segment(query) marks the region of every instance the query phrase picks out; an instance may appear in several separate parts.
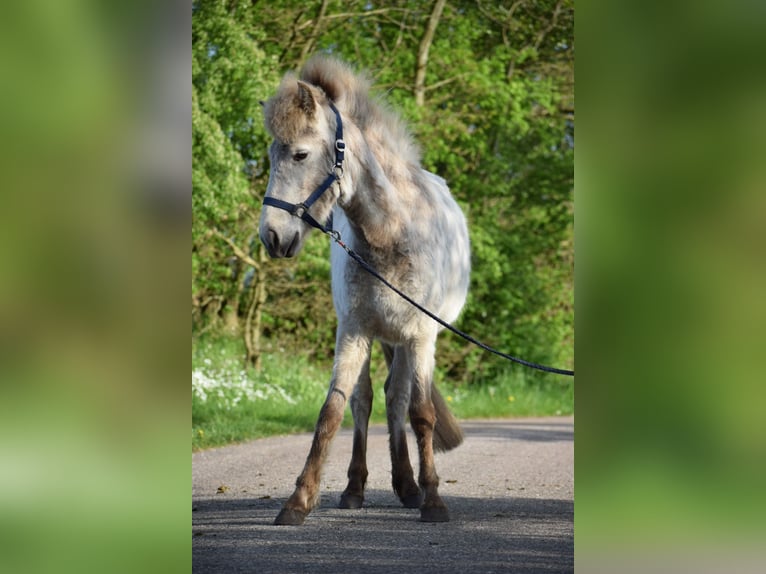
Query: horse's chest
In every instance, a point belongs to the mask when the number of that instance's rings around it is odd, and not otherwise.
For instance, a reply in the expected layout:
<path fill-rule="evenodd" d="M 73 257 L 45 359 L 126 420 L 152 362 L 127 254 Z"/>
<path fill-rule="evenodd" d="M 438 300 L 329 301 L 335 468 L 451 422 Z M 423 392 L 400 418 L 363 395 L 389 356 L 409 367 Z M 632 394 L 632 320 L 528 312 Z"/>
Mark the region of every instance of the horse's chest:
<path fill-rule="evenodd" d="M 413 307 L 383 283 L 343 253 L 341 257 L 334 257 L 332 267 L 333 297 L 337 315 L 340 322 L 352 322 L 354 326 L 375 336 L 391 340 L 397 340 L 407 336 L 417 325 L 421 318 Z M 420 298 L 422 293 L 412 293 L 414 286 L 410 273 L 404 273 L 404 268 L 393 272 L 385 273 L 391 282 L 414 298 Z"/>

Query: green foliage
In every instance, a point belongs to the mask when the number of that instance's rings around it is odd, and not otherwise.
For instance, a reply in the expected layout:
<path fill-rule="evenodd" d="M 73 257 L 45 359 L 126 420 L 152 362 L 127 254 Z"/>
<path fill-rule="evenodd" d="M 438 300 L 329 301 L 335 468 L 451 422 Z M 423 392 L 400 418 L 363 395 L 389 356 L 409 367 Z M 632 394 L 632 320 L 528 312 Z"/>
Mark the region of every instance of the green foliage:
<path fill-rule="evenodd" d="M 494 379 L 471 385 L 440 385 L 440 389 L 454 414 L 460 419 L 532 416 L 557 416 L 574 414 L 574 387 L 570 379 L 562 379 L 541 381 L 535 376 L 513 369 L 498 372 Z"/>
<path fill-rule="evenodd" d="M 261 50 L 256 42 L 258 35 L 245 16 L 249 14 L 246 3 L 227 5 L 223 2 L 207 0 L 194 2 L 192 22 L 192 154 L 193 158 L 192 191 L 193 218 L 192 229 L 192 296 L 197 305 L 212 299 L 218 302 L 218 310 L 228 303 L 238 308 L 237 299 L 245 274 L 232 257 L 231 251 L 221 240 L 211 236 L 210 231 L 215 228 L 237 243 L 247 246 L 252 239 L 259 206 L 251 191 L 262 187 L 266 179 L 266 153 L 268 138 L 262 125 L 259 99 L 265 99 L 277 83 L 276 63 Z M 251 186 L 260 181 L 261 187 Z"/>
<path fill-rule="evenodd" d="M 193 343 L 192 356 L 192 448 L 204 448 L 270 435 L 312 430 L 320 407 L 326 396 L 329 372 L 302 357 L 277 350 L 265 356 L 262 370 L 257 372 L 251 367 L 243 367 L 244 346 L 241 340 L 226 337 L 214 338 L 202 336 Z"/>
<path fill-rule="evenodd" d="M 313 360 L 327 361 L 332 359 L 334 347 L 336 321 L 332 299 L 330 279 L 329 243 L 327 237 L 317 233 L 309 236 L 297 261 L 284 265 L 285 261 L 277 261 L 270 265 L 269 283 L 270 303 L 263 315 L 263 334 L 266 339 L 265 353 L 278 348 L 289 349 Z"/>
<path fill-rule="evenodd" d="M 257 101 L 268 97 L 285 71 L 295 69 L 312 53 L 323 50 L 339 55 L 372 75 L 377 92 L 404 115 L 421 147 L 424 167 L 444 177 L 468 216 L 472 242 L 473 264 L 471 292 L 459 326 L 485 342 L 526 359 L 562 367 L 572 367 L 574 330 L 573 255 L 574 38 L 572 1 L 543 0 L 533 3 L 448 1 L 429 50 L 423 107 L 413 97 L 417 52 L 432 5 L 408 0 L 381 3 L 358 0 L 326 3 L 279 0 L 267 3 L 203 2 L 194 3 L 194 249 L 193 254 L 194 294 L 234 301 L 244 275 L 241 269 L 232 267 L 230 249 L 205 233 L 214 226 L 246 249 L 253 241 L 259 201 L 267 181 L 266 152 L 269 141 L 262 129 Z M 313 237 L 297 261 L 267 263 L 268 298 L 263 310 L 263 333 L 271 348 L 299 349 L 307 357 L 322 360 L 331 357 L 335 324 L 329 291 L 326 237 Z M 458 384 L 494 380 L 508 369 L 503 360 L 477 350 L 453 336 L 441 338 L 438 361 L 442 374 Z M 534 381 L 548 381 L 556 377 L 529 374 Z"/>
<path fill-rule="evenodd" d="M 328 361 L 307 360 L 305 356 L 283 350 L 275 350 L 264 357 L 263 369 L 259 372 L 243 367 L 242 357 L 244 349 L 241 339 L 204 336 L 194 340 L 192 354 L 192 449 L 206 448 L 260 437 L 313 430 L 318 412 L 325 398 L 331 369 Z M 517 371 L 505 369 L 492 380 L 468 386 L 438 379 L 437 385 L 456 416 L 462 419 L 519 416 L 566 415 L 573 413 L 573 385 L 570 379 L 561 379 L 542 382 Z M 372 375 L 374 394 L 371 422 L 385 424 L 384 363 L 377 345 L 373 357 Z M 352 420 L 347 409 L 343 426 L 351 426 Z"/>

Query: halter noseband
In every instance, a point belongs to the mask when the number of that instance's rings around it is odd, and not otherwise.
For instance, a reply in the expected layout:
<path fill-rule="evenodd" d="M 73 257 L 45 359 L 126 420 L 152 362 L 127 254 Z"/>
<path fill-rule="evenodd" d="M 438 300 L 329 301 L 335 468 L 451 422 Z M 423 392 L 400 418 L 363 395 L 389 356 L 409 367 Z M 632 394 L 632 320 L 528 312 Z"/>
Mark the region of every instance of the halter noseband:
<path fill-rule="evenodd" d="M 343 139 L 342 121 L 340 114 L 331 101 L 329 105 L 336 117 L 335 146 L 335 162 L 329 174 L 320 186 L 316 188 L 306 200 L 298 204 L 294 204 L 272 197 L 264 197 L 262 205 L 275 207 L 282 209 L 301 219 L 313 227 L 328 233 L 332 226 L 331 218 L 328 226 L 323 225 L 309 214 L 309 209 L 335 181 L 339 181 L 343 174 L 343 165 L 345 149 L 345 143 Z"/>

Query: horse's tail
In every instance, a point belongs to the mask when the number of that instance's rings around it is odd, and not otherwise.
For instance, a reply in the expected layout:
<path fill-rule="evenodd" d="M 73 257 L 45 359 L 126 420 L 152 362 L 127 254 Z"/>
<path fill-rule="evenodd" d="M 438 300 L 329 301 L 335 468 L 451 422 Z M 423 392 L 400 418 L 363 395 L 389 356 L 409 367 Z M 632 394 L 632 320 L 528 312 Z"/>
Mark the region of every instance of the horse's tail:
<path fill-rule="evenodd" d="M 436 452 L 448 451 L 457 447 L 463 442 L 463 432 L 458 422 L 448 407 L 444 399 L 435 385 L 432 385 L 431 394 L 432 401 L 436 412 L 436 419 L 433 437 L 433 447 Z"/>

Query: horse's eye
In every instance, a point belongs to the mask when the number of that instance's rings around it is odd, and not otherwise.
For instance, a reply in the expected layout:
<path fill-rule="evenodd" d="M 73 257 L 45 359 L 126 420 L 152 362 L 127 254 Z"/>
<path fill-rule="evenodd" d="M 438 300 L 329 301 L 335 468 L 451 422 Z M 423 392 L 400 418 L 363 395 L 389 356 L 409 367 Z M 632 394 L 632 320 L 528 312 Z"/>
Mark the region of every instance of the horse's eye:
<path fill-rule="evenodd" d="M 293 156 L 293 160 L 298 162 L 302 161 L 308 157 L 308 152 L 304 151 L 297 151 Z"/>

